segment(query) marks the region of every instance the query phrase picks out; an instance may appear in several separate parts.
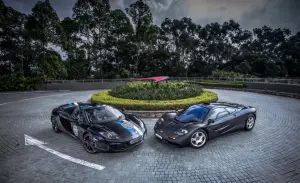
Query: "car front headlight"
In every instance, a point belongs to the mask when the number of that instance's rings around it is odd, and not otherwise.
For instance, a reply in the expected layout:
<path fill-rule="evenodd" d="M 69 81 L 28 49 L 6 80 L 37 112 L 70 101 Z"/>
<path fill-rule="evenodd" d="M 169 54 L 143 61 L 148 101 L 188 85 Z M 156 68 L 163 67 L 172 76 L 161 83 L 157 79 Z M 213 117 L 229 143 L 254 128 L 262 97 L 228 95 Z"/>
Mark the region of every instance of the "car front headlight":
<path fill-rule="evenodd" d="M 116 133 L 112 132 L 99 132 L 101 135 L 108 139 L 119 139 L 118 135 Z"/>
<path fill-rule="evenodd" d="M 180 129 L 179 131 L 175 131 L 174 133 L 181 136 L 187 134 L 188 132 L 188 130 L 184 129 Z"/>

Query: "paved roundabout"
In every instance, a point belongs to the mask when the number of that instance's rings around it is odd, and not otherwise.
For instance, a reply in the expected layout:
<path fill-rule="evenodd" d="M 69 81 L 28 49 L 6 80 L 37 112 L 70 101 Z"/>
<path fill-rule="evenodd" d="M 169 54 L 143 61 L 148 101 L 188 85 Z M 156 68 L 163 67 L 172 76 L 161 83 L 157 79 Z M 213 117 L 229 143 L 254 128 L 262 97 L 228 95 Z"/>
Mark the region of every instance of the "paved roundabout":
<path fill-rule="evenodd" d="M 218 90 L 211 90 L 219 94 L 219 101 L 237 102 L 257 108 L 257 122 L 252 132 L 235 132 L 209 141 L 203 149 L 194 149 L 189 147 L 181 148 L 160 142 L 153 136 L 153 128 L 155 120 L 145 120 L 149 132 L 146 140 L 140 146 L 121 153 L 100 153 L 92 155 L 85 152 L 80 142 L 63 133 L 55 134 L 52 130 L 50 122 L 50 111 L 59 104 L 75 101 L 86 101 L 96 91 L 33 93 L 18 94 L 19 98 L 14 99 L 12 94 L 0 94 L 0 140 L 0 182 L 123 182 L 236 182 L 300 182 L 300 100 L 282 97 L 245 92 Z M 46 146 L 58 152 L 83 160 L 104 166 L 104 170 L 98 170 L 68 161 L 35 146 L 24 146 L 24 133 L 48 143 Z"/>

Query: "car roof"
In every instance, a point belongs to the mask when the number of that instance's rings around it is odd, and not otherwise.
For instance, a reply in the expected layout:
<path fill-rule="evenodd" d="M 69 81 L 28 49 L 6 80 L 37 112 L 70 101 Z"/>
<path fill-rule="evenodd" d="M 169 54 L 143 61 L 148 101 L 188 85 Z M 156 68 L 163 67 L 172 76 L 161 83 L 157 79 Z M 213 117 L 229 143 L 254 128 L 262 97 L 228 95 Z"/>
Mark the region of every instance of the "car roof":
<path fill-rule="evenodd" d="M 59 106 L 64 109 L 71 108 L 75 108 L 73 107 L 79 106 L 80 109 L 87 109 L 93 107 L 101 107 L 106 105 L 100 104 L 89 103 L 83 102 L 73 102 L 75 103 L 70 103 Z"/>
<path fill-rule="evenodd" d="M 212 103 L 205 103 L 201 104 L 201 105 L 210 109 L 213 109 L 222 107 L 226 107 L 239 108 L 243 108 L 246 106 L 239 104 L 235 103 L 221 102 L 216 102 Z"/>

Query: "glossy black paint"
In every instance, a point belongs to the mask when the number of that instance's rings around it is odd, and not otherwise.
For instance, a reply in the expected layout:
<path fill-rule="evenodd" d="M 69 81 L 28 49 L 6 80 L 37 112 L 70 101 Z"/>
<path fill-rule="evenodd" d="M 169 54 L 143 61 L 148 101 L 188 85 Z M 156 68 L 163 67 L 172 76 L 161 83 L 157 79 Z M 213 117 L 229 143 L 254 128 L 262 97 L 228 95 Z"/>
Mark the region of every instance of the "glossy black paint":
<path fill-rule="evenodd" d="M 235 131 L 244 129 L 249 114 L 253 114 L 256 119 L 256 109 L 250 106 L 246 106 L 238 104 L 232 103 L 211 103 L 207 104 L 198 104 L 210 109 L 208 114 L 202 122 L 197 122 L 193 121 L 185 123 L 180 122 L 175 119 L 176 115 L 181 112 L 175 113 L 166 113 L 159 118 L 154 127 L 154 132 L 161 136 L 164 141 L 182 146 L 190 145 L 190 140 L 191 136 L 196 130 L 201 129 L 205 131 L 208 135 L 208 139 L 212 139 L 227 133 Z M 227 107 L 236 109 L 236 111 L 227 114 L 227 115 L 215 120 L 210 124 L 211 120 L 210 120 L 215 109 L 220 108 L 227 108 Z M 175 132 L 182 129 L 188 130 L 188 133 L 184 135 L 177 135 Z"/>
<path fill-rule="evenodd" d="M 93 107 L 97 104 L 84 103 L 80 103 L 76 104 L 73 103 L 69 104 L 65 104 L 53 109 L 51 117 L 56 117 L 60 130 L 81 141 L 83 141 L 83 137 L 86 133 L 90 133 L 93 137 L 96 147 L 100 151 L 124 151 L 139 144 L 144 140 L 147 133 L 147 129 L 145 123 L 141 119 L 134 115 L 122 110 L 122 113 L 126 118 L 120 122 L 128 123 L 132 126 L 133 125 L 139 129 L 142 133 L 137 136 L 133 136 L 128 129 L 122 126 L 117 123 L 119 121 L 112 121 L 104 123 L 98 124 L 92 123 L 88 120 L 85 108 L 81 108 L 81 106 L 88 106 Z M 101 132 L 113 132 L 118 135 L 119 139 L 109 139 L 99 133 Z M 74 114 L 75 109 L 79 110 L 79 114 L 81 114 L 84 120 L 78 120 Z M 134 143 L 129 143 L 133 140 L 137 141 Z"/>

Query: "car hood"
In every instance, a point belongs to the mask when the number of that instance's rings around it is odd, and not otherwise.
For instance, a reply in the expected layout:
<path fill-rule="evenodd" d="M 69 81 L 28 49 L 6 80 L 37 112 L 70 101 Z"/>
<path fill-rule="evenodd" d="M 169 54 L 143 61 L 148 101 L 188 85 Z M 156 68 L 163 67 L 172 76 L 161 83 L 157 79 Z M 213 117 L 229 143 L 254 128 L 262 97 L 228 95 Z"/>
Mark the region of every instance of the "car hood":
<path fill-rule="evenodd" d="M 142 136 L 143 134 L 141 127 L 140 127 L 133 122 L 126 120 L 121 120 L 119 121 L 103 123 L 98 125 L 93 125 L 96 126 L 99 128 L 105 129 L 109 131 L 111 131 L 115 133 L 122 139 L 133 139 Z"/>
<path fill-rule="evenodd" d="M 175 118 L 170 118 L 170 116 L 166 117 L 163 117 L 164 121 L 160 124 L 156 124 L 156 129 L 159 133 L 163 133 L 167 135 L 174 135 L 175 130 L 176 131 L 179 131 L 181 129 L 185 129 L 189 131 L 200 127 L 205 125 L 203 124 L 196 123 L 192 122 L 188 123 L 179 122 L 175 120 L 173 119 Z"/>

